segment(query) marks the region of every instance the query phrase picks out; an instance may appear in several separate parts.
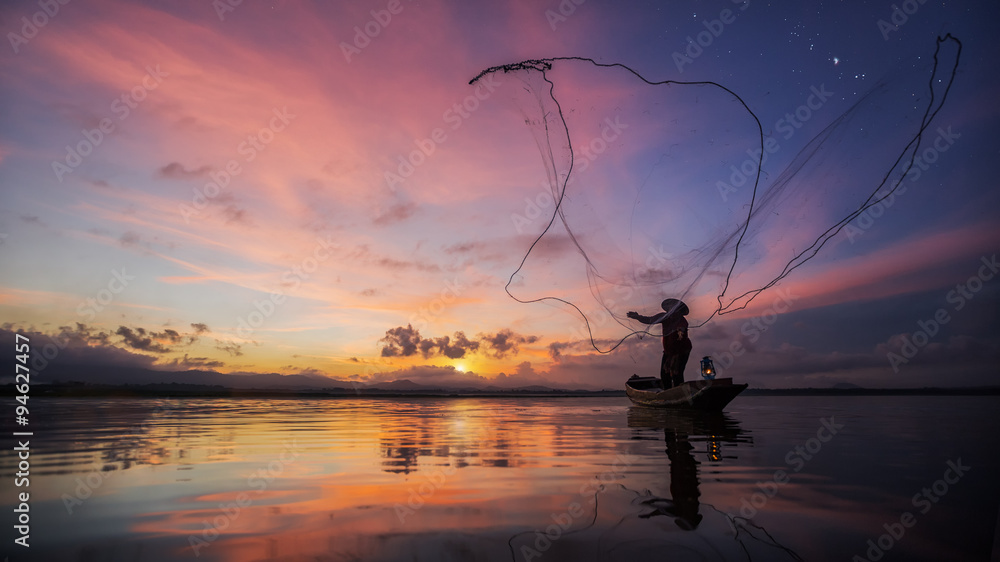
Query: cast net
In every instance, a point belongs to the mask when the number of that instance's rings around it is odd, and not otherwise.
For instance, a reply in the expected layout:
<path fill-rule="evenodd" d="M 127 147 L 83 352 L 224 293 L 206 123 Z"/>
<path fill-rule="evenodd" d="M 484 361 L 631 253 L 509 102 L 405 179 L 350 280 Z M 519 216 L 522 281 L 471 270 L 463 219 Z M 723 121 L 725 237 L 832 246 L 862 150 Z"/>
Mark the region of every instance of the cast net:
<path fill-rule="evenodd" d="M 889 197 L 904 184 L 917 156 L 933 141 L 934 119 L 946 101 L 958 64 L 962 44 L 950 34 L 938 39 L 933 57 L 901 62 L 836 116 L 821 111 L 834 95 L 822 84 L 803 91 L 800 103 L 778 108 L 753 108 L 736 92 L 717 82 L 652 81 L 627 66 L 574 57 L 522 61 L 483 70 L 471 84 L 494 72 L 516 81 L 511 101 L 530 130 L 543 164 L 544 179 L 537 201 L 552 203 L 543 219 L 524 226 L 532 241 L 504 289 L 519 303 L 551 303 L 579 316 L 581 337 L 605 354 L 633 335 L 657 331 L 626 317 L 628 310 L 654 315 L 665 297 L 683 299 L 689 306 L 692 329 L 744 308 L 821 251 L 837 245 L 835 239 L 857 216 Z"/>

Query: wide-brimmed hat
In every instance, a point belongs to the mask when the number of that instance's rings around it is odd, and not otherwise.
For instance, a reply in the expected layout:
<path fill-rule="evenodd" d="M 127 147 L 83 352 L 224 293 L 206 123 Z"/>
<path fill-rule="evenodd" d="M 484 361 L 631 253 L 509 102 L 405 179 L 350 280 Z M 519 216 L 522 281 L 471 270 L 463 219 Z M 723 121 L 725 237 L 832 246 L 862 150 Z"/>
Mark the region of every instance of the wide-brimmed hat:
<path fill-rule="evenodd" d="M 682 301 L 673 298 L 669 298 L 662 301 L 661 306 L 663 310 L 669 313 L 676 313 L 684 316 L 688 315 L 690 311 L 687 305 Z"/>

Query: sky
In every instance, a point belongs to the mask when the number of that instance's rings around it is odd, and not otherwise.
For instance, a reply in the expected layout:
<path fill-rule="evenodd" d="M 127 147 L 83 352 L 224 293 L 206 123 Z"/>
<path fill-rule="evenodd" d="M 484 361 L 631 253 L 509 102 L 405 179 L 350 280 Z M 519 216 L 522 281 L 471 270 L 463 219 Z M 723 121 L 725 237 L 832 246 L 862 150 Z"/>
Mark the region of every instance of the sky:
<path fill-rule="evenodd" d="M 855 384 L 872 387 L 995 385 L 1000 357 L 996 252 L 1000 243 L 996 173 L 1000 50 L 990 36 L 1000 8 L 994 3 L 789 2 L 480 2 L 436 1 L 186 3 L 79 0 L 67 3 L 5 2 L 0 10 L 0 217 L 0 323 L 7 339 L 19 331 L 33 338 L 35 381 L 45 382 L 48 364 L 318 375 L 365 384 L 405 379 L 424 384 L 619 388 L 632 373 L 657 374 L 661 346 L 655 337 L 621 339 L 638 327 L 600 319 L 605 305 L 623 322 L 628 309 L 653 314 L 661 297 L 681 294 L 692 307 L 692 353 L 685 377 L 697 378 L 697 359 L 711 354 L 724 375 L 767 388 Z M 470 85 L 482 69 L 529 59 L 578 57 L 626 65 L 651 81 L 713 81 L 741 97 L 771 141 L 760 184 L 761 222 L 752 224 L 728 298 L 775 278 L 789 258 L 859 205 L 916 133 L 925 106 L 936 38 L 949 33 L 962 41 L 961 59 L 946 101 L 926 131 L 904 189 L 830 238 L 816 255 L 742 309 L 712 317 L 727 261 L 704 265 L 702 251 L 745 218 L 751 184 L 735 186 L 733 174 L 760 141 L 749 111 L 712 87 L 650 87 L 623 71 L 568 61 L 552 63 L 552 93 L 565 107 L 578 175 L 566 187 L 565 220 L 544 231 L 554 209 L 545 165 L 566 171 L 566 144 L 555 128 L 546 143 L 537 143 L 541 122 L 556 123 L 541 74 L 495 72 Z M 522 300 L 554 295 L 580 306 L 595 332 L 592 342 L 581 314 L 560 302 L 520 303 L 504 290 Z M 945 43 L 935 92 L 940 97 L 956 49 Z M 647 282 L 633 291 L 607 293 L 637 271 L 644 264 Z M 654 274 L 680 270 L 712 282 L 692 284 Z M 596 282 L 569 231 L 600 267 Z M 766 193 L 793 169 L 788 189 Z"/>

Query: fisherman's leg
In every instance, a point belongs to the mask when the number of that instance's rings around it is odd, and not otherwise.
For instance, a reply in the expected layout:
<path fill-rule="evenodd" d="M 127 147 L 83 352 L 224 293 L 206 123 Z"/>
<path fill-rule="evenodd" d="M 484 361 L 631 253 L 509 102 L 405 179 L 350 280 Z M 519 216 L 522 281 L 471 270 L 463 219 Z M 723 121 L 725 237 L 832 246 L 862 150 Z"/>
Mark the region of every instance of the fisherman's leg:
<path fill-rule="evenodd" d="M 660 372 L 661 382 L 664 389 L 672 387 L 672 380 L 670 370 L 670 362 L 671 356 L 666 353 L 664 353 L 661 360 Z"/>
<path fill-rule="evenodd" d="M 678 359 L 679 359 L 677 355 L 672 355 L 668 363 L 668 368 L 667 366 L 669 381 L 669 386 L 672 387 L 678 386 L 677 378 L 676 374 L 678 365 Z"/>
<path fill-rule="evenodd" d="M 684 370 L 690 354 L 690 350 L 679 353 L 676 356 L 675 363 L 672 372 L 674 386 L 678 386 L 684 383 Z"/>

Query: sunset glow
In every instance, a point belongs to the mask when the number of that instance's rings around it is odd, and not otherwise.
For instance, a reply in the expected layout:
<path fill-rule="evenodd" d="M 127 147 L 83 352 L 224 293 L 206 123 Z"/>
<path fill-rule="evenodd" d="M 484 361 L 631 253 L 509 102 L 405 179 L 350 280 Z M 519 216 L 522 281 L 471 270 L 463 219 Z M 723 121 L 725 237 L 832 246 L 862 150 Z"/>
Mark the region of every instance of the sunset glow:
<path fill-rule="evenodd" d="M 545 176 L 538 149 L 516 102 L 518 77 L 500 72 L 472 86 L 468 80 L 488 66 L 530 58 L 580 53 L 632 65 L 653 78 L 719 80 L 744 97 L 782 149 L 765 162 L 763 179 L 770 182 L 822 130 L 859 99 L 869 83 L 853 77 L 858 64 L 871 76 L 934 52 L 933 17 L 913 22 L 886 50 L 874 23 L 837 41 L 838 66 L 811 63 L 809 49 L 781 49 L 749 64 L 731 46 L 769 41 L 759 25 L 732 25 L 711 53 L 680 67 L 671 53 L 701 27 L 665 37 L 645 17 L 634 20 L 657 48 L 624 47 L 603 30 L 610 7 L 579 9 L 564 24 L 525 2 L 461 8 L 444 1 L 404 2 L 375 39 L 356 37 L 372 21 L 371 6 L 285 2 L 272 5 L 245 4 L 220 14 L 204 6 L 100 1 L 65 6 L 37 35 L 0 56 L 4 112 L 0 151 L 4 274 L 0 278 L 0 310 L 6 327 L 73 341 L 77 359 L 163 370 L 205 369 L 223 373 L 314 374 L 369 384 L 404 379 L 441 385 L 459 372 L 463 383 L 618 388 L 623 374 L 657 368 L 657 345 L 632 338 L 610 356 L 596 353 L 579 313 L 555 303 L 518 305 L 502 289 L 555 209 L 539 190 Z M 870 223 L 862 216 L 775 288 L 795 294 L 795 303 L 740 366 L 744 374 L 776 387 L 805 384 L 807 379 L 775 375 L 774 363 L 787 353 L 813 373 L 850 355 L 836 380 L 920 385 L 933 378 L 933 369 L 917 366 L 906 379 L 896 378 L 885 352 L 944 302 L 948 289 L 969 278 L 996 250 L 998 235 L 992 174 L 978 164 L 994 153 L 993 74 L 970 65 L 926 138 L 935 160 Z M 581 156 L 607 183 L 590 201 L 569 189 L 567 203 L 603 219 L 684 208 L 658 235 L 684 239 L 707 209 L 729 205 L 714 186 L 745 159 L 746 149 L 704 156 L 670 177 L 670 185 L 637 191 L 647 172 L 627 160 L 621 148 L 659 143 L 636 124 L 620 123 L 595 162 Z M 584 262 L 557 232 L 541 246 L 511 290 L 527 299 L 552 294 L 596 311 Z M 673 118 L 697 117 L 689 131 L 667 129 L 682 160 L 698 154 L 701 130 L 739 142 L 746 113 L 715 117 L 693 105 L 664 109 Z M 769 290 L 745 310 L 717 318 L 693 334 L 696 355 L 725 355 L 746 320 L 765 312 L 776 296 Z M 808 239 L 765 230 L 762 244 L 745 249 L 746 279 L 769 279 Z M 858 181 L 861 165 L 817 178 L 829 200 L 788 211 L 801 224 L 832 224 L 851 203 L 837 186 Z M 928 348 L 958 349 L 964 340 L 986 341 L 979 305 L 962 316 Z M 590 99 L 621 109 L 627 84 L 612 72 L 585 88 Z M 846 314 L 863 315 L 864 335 L 843 340 L 844 347 L 817 335 Z M 387 333 L 409 325 L 426 346 L 387 351 Z M 716 307 L 716 294 L 704 290 L 686 296 L 698 316 Z M 871 145 L 899 149 L 906 136 L 881 129 Z M 12 30 L 33 3 L 0 8 Z M 784 116 L 802 106 L 810 117 L 796 128 Z M 614 302 L 616 317 L 652 302 Z M 470 21 L 493 21 L 490 35 L 470 31 Z M 976 38 L 976 23 L 963 21 L 953 33 Z M 977 304 L 996 298 L 996 286 L 986 282 Z M 600 328 L 595 337 L 611 340 L 629 332 Z M 820 109 L 805 105 L 824 86 Z M 864 161 L 875 178 L 883 160 Z M 590 75 L 572 70 L 561 84 Z M 666 188 L 687 190 L 680 200 Z"/>

